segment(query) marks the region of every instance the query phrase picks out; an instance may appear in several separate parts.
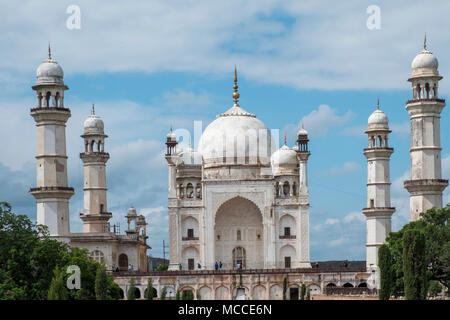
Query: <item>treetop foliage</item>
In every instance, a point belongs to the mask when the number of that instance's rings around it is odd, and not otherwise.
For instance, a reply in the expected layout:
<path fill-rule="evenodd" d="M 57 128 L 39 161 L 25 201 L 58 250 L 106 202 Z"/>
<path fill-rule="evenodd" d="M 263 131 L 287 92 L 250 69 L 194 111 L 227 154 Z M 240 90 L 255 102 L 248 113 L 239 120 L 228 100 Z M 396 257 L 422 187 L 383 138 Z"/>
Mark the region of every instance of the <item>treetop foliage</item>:
<path fill-rule="evenodd" d="M 66 271 L 68 266 L 77 265 L 81 272 L 81 288 L 77 290 L 68 290 L 67 299 L 95 299 L 95 277 L 99 263 L 90 259 L 88 255 L 88 250 L 77 248 L 50 238 L 47 227 L 33 223 L 26 215 L 17 215 L 13 213 L 10 205 L 5 202 L 0 202 L 0 299 L 37 300 L 47 300 L 52 279 L 56 278 L 53 270 L 57 269 L 59 273 L 59 283 L 63 282 L 64 288 L 69 275 Z M 112 300 L 120 298 L 119 287 L 114 282 L 112 277 L 107 275 L 108 295 Z"/>

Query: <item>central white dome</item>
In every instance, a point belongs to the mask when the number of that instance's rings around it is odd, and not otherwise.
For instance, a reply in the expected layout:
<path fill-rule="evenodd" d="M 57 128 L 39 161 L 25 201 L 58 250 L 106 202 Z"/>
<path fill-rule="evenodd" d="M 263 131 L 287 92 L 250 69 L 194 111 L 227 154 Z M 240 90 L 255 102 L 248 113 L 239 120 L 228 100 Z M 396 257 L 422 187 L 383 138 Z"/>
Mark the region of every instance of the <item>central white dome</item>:
<path fill-rule="evenodd" d="M 262 164 L 266 165 L 270 163 L 270 157 L 274 150 L 274 145 L 270 131 L 256 116 L 245 111 L 237 103 L 233 107 L 223 114 L 219 115 L 205 130 L 200 139 L 198 147 L 199 152 L 202 154 L 205 164 Z"/>

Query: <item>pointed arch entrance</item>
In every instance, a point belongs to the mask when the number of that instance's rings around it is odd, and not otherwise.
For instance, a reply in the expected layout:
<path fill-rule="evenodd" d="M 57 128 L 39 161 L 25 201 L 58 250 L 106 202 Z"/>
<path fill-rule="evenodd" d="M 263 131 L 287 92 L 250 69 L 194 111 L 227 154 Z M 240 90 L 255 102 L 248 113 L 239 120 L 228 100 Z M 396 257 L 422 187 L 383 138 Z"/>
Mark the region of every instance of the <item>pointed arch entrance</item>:
<path fill-rule="evenodd" d="M 238 196 L 223 203 L 216 212 L 214 229 L 215 237 L 215 259 L 219 264 L 221 261 L 224 269 L 235 269 L 239 267 L 239 263 L 242 263 L 242 269 L 264 268 L 263 239 L 263 225 L 262 214 L 254 202 L 242 197 Z"/>

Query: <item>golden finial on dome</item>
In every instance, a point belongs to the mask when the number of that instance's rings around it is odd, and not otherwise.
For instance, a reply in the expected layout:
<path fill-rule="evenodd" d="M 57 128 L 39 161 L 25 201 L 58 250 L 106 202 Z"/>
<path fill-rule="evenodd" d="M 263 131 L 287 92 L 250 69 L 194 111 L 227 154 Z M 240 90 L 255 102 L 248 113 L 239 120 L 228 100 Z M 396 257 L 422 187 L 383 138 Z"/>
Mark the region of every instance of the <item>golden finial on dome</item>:
<path fill-rule="evenodd" d="M 51 50 L 50 43 L 49 41 L 48 50 L 48 60 L 52 60 L 51 54 Z"/>
<path fill-rule="evenodd" d="M 377 110 L 379 110 L 379 98 L 377 98 Z"/>
<path fill-rule="evenodd" d="M 234 106 L 239 106 L 238 101 L 240 94 L 238 93 L 237 76 L 237 69 L 235 64 L 234 75 L 234 84 L 233 89 L 234 87 L 233 98 L 235 103 Z"/>
<path fill-rule="evenodd" d="M 427 50 L 426 45 L 426 34 L 425 32 L 424 41 L 424 50 Z"/>
<path fill-rule="evenodd" d="M 286 145 L 286 134 L 284 134 L 284 145 Z"/>
<path fill-rule="evenodd" d="M 91 115 L 95 115 L 95 113 L 94 102 L 92 105 Z"/>

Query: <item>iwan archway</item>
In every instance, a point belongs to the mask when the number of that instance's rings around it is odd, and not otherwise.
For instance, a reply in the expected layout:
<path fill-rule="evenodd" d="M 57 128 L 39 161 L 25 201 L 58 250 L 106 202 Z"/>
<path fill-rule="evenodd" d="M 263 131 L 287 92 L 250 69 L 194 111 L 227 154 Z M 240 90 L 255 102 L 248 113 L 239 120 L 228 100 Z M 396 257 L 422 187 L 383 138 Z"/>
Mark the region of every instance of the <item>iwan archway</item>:
<path fill-rule="evenodd" d="M 262 215 L 258 207 L 250 200 L 238 196 L 223 203 L 219 208 L 216 214 L 214 231 L 215 237 L 215 258 L 218 263 L 222 262 L 223 269 L 234 269 L 239 268 L 241 262 L 243 269 L 264 268 L 264 252 Z"/>

